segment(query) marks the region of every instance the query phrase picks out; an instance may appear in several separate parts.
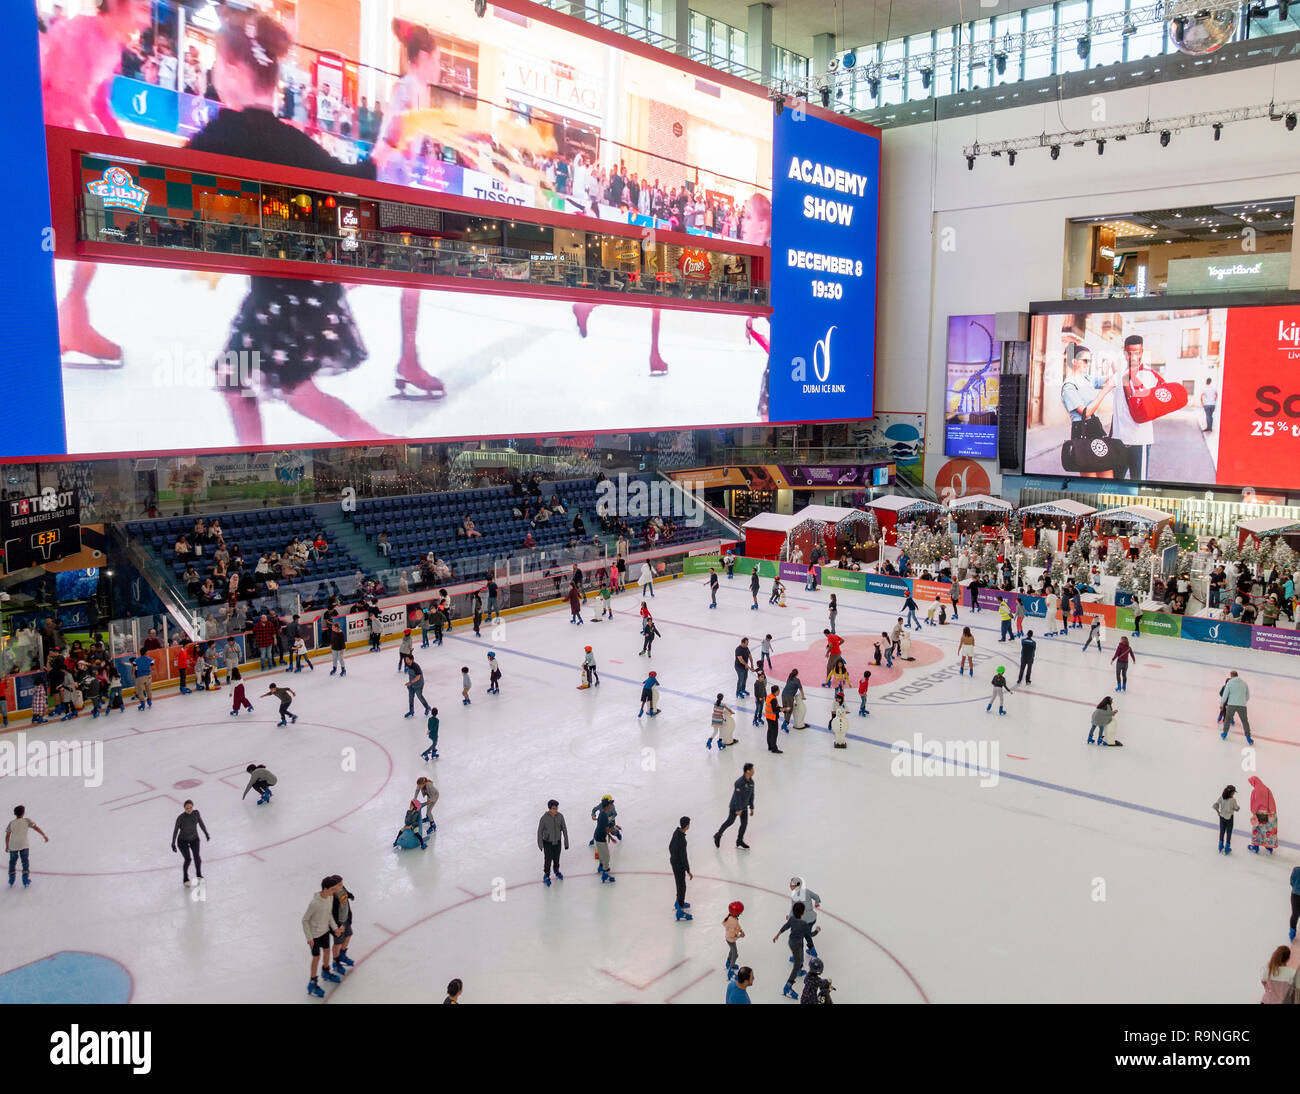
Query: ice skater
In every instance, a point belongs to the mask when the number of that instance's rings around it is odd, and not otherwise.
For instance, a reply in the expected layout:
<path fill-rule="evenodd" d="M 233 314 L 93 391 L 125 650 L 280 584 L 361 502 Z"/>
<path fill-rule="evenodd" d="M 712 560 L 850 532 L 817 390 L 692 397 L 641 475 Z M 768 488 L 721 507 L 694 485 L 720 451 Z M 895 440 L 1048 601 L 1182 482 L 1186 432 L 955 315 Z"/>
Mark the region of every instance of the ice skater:
<path fill-rule="evenodd" d="M 133 664 L 135 697 L 138 702 L 138 711 L 144 711 L 147 707 L 152 708 L 152 673 L 154 665 L 154 661 L 147 653 L 142 651 L 134 659 Z"/>
<path fill-rule="evenodd" d="M 674 876 L 676 891 L 674 906 L 677 921 L 691 921 L 694 917 L 687 911 L 691 906 L 686 900 L 686 884 L 688 878 L 693 880 L 688 858 L 686 834 L 690 826 L 690 817 L 682 816 L 670 839 L 669 850 L 670 867 Z"/>
<path fill-rule="evenodd" d="M 15 885 L 17 864 L 21 861 L 23 887 L 31 886 L 28 839 L 28 831 L 35 831 L 48 844 L 49 838 L 37 824 L 26 817 L 25 805 L 18 805 L 13 808 L 14 819 L 8 823 L 5 832 L 5 849 L 8 855 L 8 885 Z"/>
<path fill-rule="evenodd" d="M 836 626 L 838 611 L 837 594 L 831 593 L 828 604 L 828 614 L 829 630 L 833 633 L 837 633 Z"/>
<path fill-rule="evenodd" d="M 1122 742 L 1116 741 L 1107 742 L 1105 738 L 1106 729 L 1114 723 L 1118 712 L 1113 705 L 1113 700 L 1111 696 L 1105 696 L 1091 714 L 1089 735 L 1087 743 L 1092 744 L 1095 731 L 1097 738 L 1096 744 L 1104 747 L 1111 746 L 1122 747 Z"/>
<path fill-rule="evenodd" d="M 717 597 L 719 589 L 719 580 L 716 568 L 710 568 L 709 580 L 710 602 L 710 609 L 717 609 Z"/>
<path fill-rule="evenodd" d="M 936 595 L 934 600 L 930 605 L 927 611 L 927 615 L 925 621 L 926 626 L 936 626 L 936 614 L 941 606 L 938 595 Z"/>
<path fill-rule="evenodd" d="M 644 561 L 642 566 L 638 581 L 641 591 L 642 598 L 644 599 L 647 593 L 653 598 L 655 596 L 653 571 L 649 561 Z"/>
<path fill-rule="evenodd" d="M 430 743 L 428 748 L 421 753 L 422 760 L 431 761 L 440 757 L 437 748 L 439 728 L 438 708 L 430 708 L 426 724 L 426 732 Z"/>
<path fill-rule="evenodd" d="M 766 634 L 762 640 L 760 649 L 759 664 L 761 666 L 765 665 L 769 672 L 772 668 L 773 638 L 772 634 Z"/>
<path fill-rule="evenodd" d="M 789 941 L 791 970 L 782 994 L 797 1001 L 799 997 L 793 987 L 799 976 L 804 974 L 804 960 L 805 946 L 811 947 L 813 938 L 820 929 L 811 929 L 802 918 L 806 909 L 803 902 L 797 900 L 793 905 L 789 916 L 772 940 L 775 944 L 783 933 L 790 931 Z"/>
<path fill-rule="evenodd" d="M 831 980 L 822 976 L 825 968 L 824 963 L 820 958 L 814 956 L 808 965 L 808 973 L 799 1000 L 801 1005 L 823 1005 L 832 1003 L 830 993 L 835 990 Z"/>
<path fill-rule="evenodd" d="M 616 881 L 611 870 L 609 847 L 610 834 L 617 828 L 613 823 L 613 800 L 607 797 L 603 799 L 599 811 L 596 816 L 596 826 L 592 842 L 595 844 L 599 875 L 602 884 L 608 882 L 612 883 Z"/>
<path fill-rule="evenodd" d="M 824 629 L 826 666 L 825 677 L 823 687 L 830 687 L 830 678 L 836 664 L 841 658 L 841 652 L 843 644 L 843 638 L 833 633 L 828 629 Z M 899 622 L 901 630 L 901 617 Z"/>
<path fill-rule="evenodd" d="M 906 596 L 903 606 L 907 618 L 906 623 L 906 629 L 914 628 L 920 631 L 921 625 L 917 613 L 918 607 L 910 592 Z"/>
<path fill-rule="evenodd" d="M 750 849 L 744 840 L 749 818 L 754 815 L 755 789 L 753 780 L 754 766 L 751 762 L 743 765 L 741 776 L 735 781 L 729 804 L 729 813 L 727 818 L 713 836 L 715 847 L 720 847 L 721 835 L 739 819 L 740 825 L 735 845 L 740 849 Z"/>
<path fill-rule="evenodd" d="M 1217 813 L 1219 820 L 1219 829 L 1218 852 L 1225 854 L 1231 854 L 1231 839 L 1234 821 L 1234 814 L 1241 808 L 1235 798 L 1236 790 L 1235 786 L 1229 784 L 1224 789 L 1219 799 L 1213 804 L 1212 809 Z"/>
<path fill-rule="evenodd" d="M 959 675 L 961 675 L 969 668 L 970 674 L 973 679 L 974 670 L 975 641 L 970 627 L 964 625 L 959 643 Z"/>
<path fill-rule="evenodd" d="M 487 652 L 487 658 L 489 669 L 489 685 L 486 690 L 487 694 L 500 695 L 500 688 L 499 684 L 502 674 L 494 652 Z"/>
<path fill-rule="evenodd" d="M 189 871 L 192 857 L 195 872 L 196 884 L 203 880 L 199 840 L 198 836 L 199 830 L 210 842 L 210 836 L 201 816 L 191 799 L 183 802 L 183 811 L 175 819 L 171 843 L 173 854 L 179 850 L 183 859 L 183 886 L 190 887 Z"/>
<path fill-rule="evenodd" d="M 351 904 L 355 897 L 343 884 L 341 877 L 334 875 L 337 890 L 333 896 L 332 917 L 337 925 L 334 944 L 334 967 L 336 974 L 341 977 L 346 974 L 344 966 L 350 967 L 354 965 L 354 961 L 345 955 L 350 944 L 353 933 L 352 925 L 353 919 Z"/>
<path fill-rule="evenodd" d="M 758 597 L 760 586 L 757 563 L 754 568 L 751 572 L 750 588 L 752 601 L 751 610 L 755 611 L 759 610 Z"/>
<path fill-rule="evenodd" d="M 582 609 L 583 597 L 579 586 L 575 583 L 570 583 L 567 598 L 571 613 L 570 624 L 583 625 Z"/>
<path fill-rule="evenodd" d="M 792 722 L 795 729 L 800 730 L 806 728 L 803 718 L 806 708 L 806 697 L 797 669 L 791 669 L 781 693 L 782 721 L 781 729 L 788 733 Z"/>
<path fill-rule="evenodd" d="M 407 671 L 408 658 L 413 656 L 414 642 L 411 629 L 404 629 L 399 646 L 397 671 L 401 673 Z"/>
<path fill-rule="evenodd" d="M 277 784 L 278 778 L 264 766 L 256 763 L 249 763 L 245 769 L 250 778 L 241 797 L 242 801 L 250 790 L 257 790 L 259 794 L 258 805 L 269 803 L 273 795 L 272 787 Z"/>
<path fill-rule="evenodd" d="M 290 707 L 295 694 L 292 689 L 271 683 L 267 692 L 260 697 L 276 696 L 280 704 L 280 719 L 276 726 L 284 726 L 287 718 L 296 724 L 298 716 L 290 713 Z"/>
<path fill-rule="evenodd" d="M 1022 683 L 1032 684 L 1032 673 L 1034 661 L 1036 654 L 1036 642 L 1032 628 L 1021 640 L 1021 649 L 1017 685 Z"/>
<path fill-rule="evenodd" d="M 1013 639 L 1012 622 L 1012 614 L 1007 599 L 1003 597 L 998 599 L 997 608 L 1000 625 L 1000 633 L 999 642 L 1005 642 Z"/>
<path fill-rule="evenodd" d="M 423 833 L 422 807 L 416 799 L 412 797 L 405 811 L 402 826 L 399 830 L 391 846 L 396 849 L 411 849 L 417 845 L 423 850 L 427 849 L 427 842 Z"/>
<path fill-rule="evenodd" d="M 585 646 L 582 664 L 583 682 L 580 687 L 584 689 L 600 686 L 600 680 L 592 646 Z"/>
<path fill-rule="evenodd" d="M 834 694 L 843 695 L 850 685 L 850 679 L 846 663 L 842 657 L 838 657 L 830 673 L 829 684 Z"/>
<path fill-rule="evenodd" d="M 302 918 L 302 924 L 312 956 L 310 976 L 307 991 L 309 995 L 323 998 L 325 994 L 317 980 L 322 954 L 325 960 L 324 969 L 319 974 L 328 981 L 338 984 L 342 977 L 330 971 L 330 947 L 334 936 L 340 929 L 333 916 L 333 898 L 342 884 L 331 875 L 322 879 L 320 891 L 311 900 Z"/>
<path fill-rule="evenodd" d="M 723 693 L 717 693 L 711 714 L 711 731 L 710 736 L 706 742 L 706 747 L 711 749 L 715 738 L 718 740 L 718 747 L 719 753 L 730 744 L 734 743 L 731 732 L 734 727 L 734 711 L 725 705 Z"/>
<path fill-rule="evenodd" d="M 483 619 L 483 608 L 481 595 L 476 591 L 473 596 L 472 609 L 472 629 L 475 637 L 481 637 L 481 626 Z"/>
<path fill-rule="evenodd" d="M 764 715 L 767 725 L 767 741 L 768 751 L 775 754 L 782 754 L 782 750 L 777 747 L 778 727 L 781 713 L 780 696 L 780 688 L 776 685 L 771 685 L 767 696 L 764 702 Z"/>
<path fill-rule="evenodd" d="M 721 923 L 724 929 L 724 938 L 728 947 L 728 953 L 724 966 L 729 980 L 733 980 L 736 976 L 739 968 L 737 941 L 745 937 L 745 933 L 740 924 L 739 917 L 744 913 L 744 904 L 739 901 L 734 901 L 729 904 L 727 914 Z"/>
<path fill-rule="evenodd" d="M 1067 634 L 1065 615 L 1061 613 L 1061 626 L 1058 631 L 1056 622 L 1060 604 L 1059 599 L 1055 593 L 1049 593 L 1044 597 L 1045 611 L 1045 627 L 1044 636 L 1049 637 Z"/>
<path fill-rule="evenodd" d="M 1244 733 L 1248 745 L 1253 745 L 1246 705 L 1250 697 L 1249 689 L 1245 681 L 1241 679 L 1236 671 L 1232 670 L 1222 689 L 1224 724 L 1220 739 L 1226 739 L 1236 716 L 1240 716 Z"/>
<path fill-rule="evenodd" d="M 1004 703 L 1004 695 L 1014 694 L 1005 679 L 1005 666 L 999 666 L 991 682 L 992 686 L 992 695 L 989 703 L 986 707 L 986 712 L 991 711 L 993 703 L 997 702 L 1000 716 L 1005 714 Z"/>
<path fill-rule="evenodd" d="M 338 672 L 341 677 L 346 675 L 345 653 L 346 647 L 346 638 L 345 627 L 337 622 L 332 628 L 329 635 L 329 642 L 332 666 L 330 672 L 331 676 Z M 425 641 L 422 646 L 427 647 L 429 642 Z"/>
<path fill-rule="evenodd" d="M 652 650 L 654 639 L 661 636 L 653 620 L 652 616 L 647 613 L 644 618 L 642 625 L 643 647 L 639 654 L 644 656 L 653 657 Z"/>
<path fill-rule="evenodd" d="M 250 713 L 253 712 L 254 708 L 247 698 L 246 693 L 245 686 L 241 680 L 235 683 L 232 693 L 232 708 L 230 712 L 230 716 L 237 716 L 240 712 L 241 708 L 246 708 Z"/>
<path fill-rule="evenodd" d="M 370 612 L 368 619 L 369 652 L 379 652 L 381 647 L 382 625 L 380 618 L 377 612 Z"/>
<path fill-rule="evenodd" d="M 422 797 L 424 801 L 423 809 L 424 818 L 428 825 L 427 834 L 431 834 L 438 829 L 432 815 L 432 811 L 440 796 L 440 793 L 430 778 L 421 776 L 417 780 L 416 789 L 414 800 L 419 801 Z"/>
<path fill-rule="evenodd" d="M 860 699 L 860 704 L 858 712 L 859 716 L 868 716 L 870 712 L 867 708 L 867 699 L 871 674 L 869 670 L 864 669 L 857 688 Z"/>
<path fill-rule="evenodd" d="M 748 696 L 748 673 L 753 667 L 753 660 L 749 645 L 748 637 L 743 637 L 734 651 L 734 667 L 736 675 L 736 683 L 735 696 L 738 700 Z"/>
<path fill-rule="evenodd" d="M 1132 637 L 1140 637 L 1140 626 L 1144 613 L 1139 598 L 1133 601 L 1132 615 L 1133 613 L 1133 633 Z"/>
<path fill-rule="evenodd" d="M 1095 642 L 1099 652 L 1103 650 L 1102 642 L 1103 638 L 1102 619 L 1100 615 L 1094 615 L 1091 619 L 1089 631 L 1085 642 L 1082 648 L 1084 652 Z"/>
<path fill-rule="evenodd" d="M 651 670 L 642 685 L 638 718 L 641 718 L 645 712 L 646 704 L 650 705 L 649 713 L 652 718 L 662 712 L 657 708 L 656 697 L 659 687 L 656 671 Z"/>
<path fill-rule="evenodd" d="M 548 888 L 551 884 L 551 876 L 552 870 L 556 879 L 563 881 L 564 877 L 560 870 L 561 840 L 565 851 L 569 849 L 569 837 L 564 816 L 559 811 L 559 802 L 555 799 L 550 799 L 547 804 L 547 810 L 540 817 L 537 834 L 537 843 L 544 856 L 543 881 Z"/>
<path fill-rule="evenodd" d="M 469 670 L 467 666 L 462 666 L 461 670 L 462 680 L 462 705 L 471 705 L 470 693 L 472 686 Z"/>
<path fill-rule="evenodd" d="M 1248 850 L 1258 855 L 1261 847 L 1265 848 L 1271 856 L 1278 846 L 1277 825 L 1277 807 L 1272 791 L 1256 776 L 1251 776 L 1247 780 L 1251 787 L 1250 808 L 1252 823 L 1251 843 Z"/>
<path fill-rule="evenodd" d="M 1118 644 L 1111 660 L 1115 667 L 1116 685 L 1115 691 L 1127 691 L 1127 678 L 1129 661 L 1136 662 L 1136 655 L 1129 642 L 1129 638 L 1125 636 L 1119 639 Z"/>
<path fill-rule="evenodd" d="M 768 679 L 761 665 L 756 670 L 753 683 L 754 709 L 751 725 L 757 727 L 762 720 L 764 708 L 768 691 Z"/>

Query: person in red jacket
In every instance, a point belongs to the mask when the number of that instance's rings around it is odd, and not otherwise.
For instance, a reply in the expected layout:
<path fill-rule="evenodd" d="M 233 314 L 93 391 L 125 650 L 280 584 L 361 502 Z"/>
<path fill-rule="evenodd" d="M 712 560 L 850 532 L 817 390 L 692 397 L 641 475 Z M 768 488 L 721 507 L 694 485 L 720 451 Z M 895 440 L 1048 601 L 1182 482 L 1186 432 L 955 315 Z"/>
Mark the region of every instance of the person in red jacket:
<path fill-rule="evenodd" d="M 823 633 L 826 640 L 826 648 L 825 652 L 827 657 L 825 687 L 830 687 L 830 677 L 835 665 L 836 661 L 840 659 L 843 640 L 841 636 L 834 634 L 828 629 L 824 629 Z"/>
<path fill-rule="evenodd" d="M 866 702 L 871 674 L 869 670 L 864 670 L 862 677 L 858 685 L 858 692 L 860 699 L 859 716 L 867 716 L 869 713 L 866 706 Z"/>
<path fill-rule="evenodd" d="M 253 640 L 259 651 L 260 664 L 262 669 L 270 669 L 274 666 L 277 628 L 265 611 L 260 618 L 253 628 Z"/>
<path fill-rule="evenodd" d="M 179 694 L 190 694 L 192 689 L 187 686 L 187 676 L 192 664 L 191 646 L 182 645 L 177 649 L 176 660 L 179 676 Z"/>

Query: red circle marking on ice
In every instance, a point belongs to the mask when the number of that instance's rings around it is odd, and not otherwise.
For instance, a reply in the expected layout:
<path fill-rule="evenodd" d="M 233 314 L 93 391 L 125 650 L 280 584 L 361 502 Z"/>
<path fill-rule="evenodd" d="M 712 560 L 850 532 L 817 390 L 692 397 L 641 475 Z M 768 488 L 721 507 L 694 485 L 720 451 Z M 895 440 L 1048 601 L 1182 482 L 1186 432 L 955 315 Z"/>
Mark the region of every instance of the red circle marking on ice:
<path fill-rule="evenodd" d="M 192 779 L 183 779 L 174 783 L 173 786 L 174 789 L 183 790 L 192 788 L 201 785 L 202 780 L 190 778 Z"/>
<path fill-rule="evenodd" d="M 904 676 L 905 672 L 933 665 L 955 655 L 929 643 L 913 640 L 912 647 L 913 661 L 907 662 L 896 658 L 892 667 L 874 665 L 874 637 L 862 635 L 844 636 L 841 654 L 848 669 L 851 689 L 855 692 L 863 669 L 871 670 L 871 687 L 892 683 Z M 805 650 L 775 654 L 772 659 L 773 666 L 769 676 L 773 681 L 783 681 L 792 669 L 798 669 L 806 692 L 821 685 L 826 678 L 825 638 L 819 638 Z"/>

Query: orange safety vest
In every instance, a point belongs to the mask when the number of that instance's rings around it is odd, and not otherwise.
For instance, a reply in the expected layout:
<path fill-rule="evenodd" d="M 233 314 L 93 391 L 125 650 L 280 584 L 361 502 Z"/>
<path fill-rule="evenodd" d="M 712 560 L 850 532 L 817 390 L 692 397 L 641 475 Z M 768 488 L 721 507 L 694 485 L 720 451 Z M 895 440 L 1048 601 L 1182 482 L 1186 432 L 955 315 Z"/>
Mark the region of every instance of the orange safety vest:
<path fill-rule="evenodd" d="M 769 694 L 765 702 L 765 719 L 773 721 L 777 720 L 779 708 L 777 696 Z"/>

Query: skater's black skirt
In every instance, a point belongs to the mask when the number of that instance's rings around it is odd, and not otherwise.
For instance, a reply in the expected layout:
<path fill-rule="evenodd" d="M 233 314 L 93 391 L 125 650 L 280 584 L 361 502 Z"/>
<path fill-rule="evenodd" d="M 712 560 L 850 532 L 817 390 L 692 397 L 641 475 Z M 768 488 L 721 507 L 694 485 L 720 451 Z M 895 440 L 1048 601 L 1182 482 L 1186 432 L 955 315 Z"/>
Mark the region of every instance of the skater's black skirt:
<path fill-rule="evenodd" d="M 256 371 L 251 367 L 252 356 L 233 361 L 228 358 L 218 363 L 216 385 L 224 391 L 258 382 L 250 373 L 260 374 L 261 392 L 278 396 L 321 374 L 333 374 L 356 369 L 368 356 L 346 299 L 344 285 L 295 279 L 251 277 L 249 291 L 236 315 L 225 350 L 233 354 L 258 354 Z"/>

